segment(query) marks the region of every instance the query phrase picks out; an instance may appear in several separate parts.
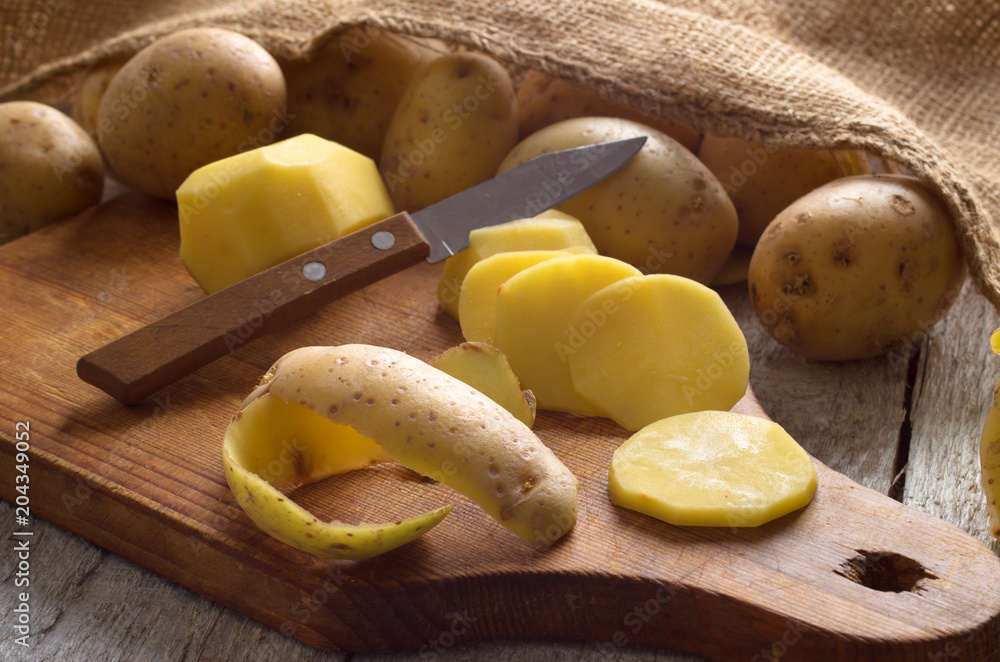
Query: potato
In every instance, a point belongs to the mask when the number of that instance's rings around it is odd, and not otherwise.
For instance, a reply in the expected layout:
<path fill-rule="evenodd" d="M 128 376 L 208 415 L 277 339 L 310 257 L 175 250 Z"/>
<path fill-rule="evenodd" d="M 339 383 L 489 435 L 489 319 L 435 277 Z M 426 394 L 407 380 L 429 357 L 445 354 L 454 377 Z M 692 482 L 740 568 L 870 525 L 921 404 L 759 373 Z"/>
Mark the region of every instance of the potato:
<path fill-rule="evenodd" d="M 398 210 L 416 211 L 491 178 L 502 160 L 517 142 L 517 122 L 513 86 L 505 69 L 490 57 L 478 53 L 458 52 L 438 57 L 418 73 L 401 98 L 387 128 L 379 163 L 386 185 Z"/>
<path fill-rule="evenodd" d="M 455 318 L 459 320 L 459 302 L 464 278 L 476 263 L 494 254 L 514 251 L 537 250 L 566 250 L 574 252 L 597 253 L 596 248 L 579 220 L 560 211 L 551 209 L 529 218 L 477 229 L 470 232 L 468 248 L 446 259 L 438 289 L 438 297 L 442 307 Z"/>
<path fill-rule="evenodd" d="M 102 98 L 98 112 L 98 130 L 102 136 L 101 148 L 112 169 L 125 184 L 153 196 L 170 199 L 189 173 L 209 163 L 272 142 L 287 122 L 285 115 L 286 87 L 279 65 L 262 47 L 243 35 L 219 28 L 191 28 L 167 36 L 142 49 L 117 72 Z"/>
<path fill-rule="evenodd" d="M 98 128 L 98 113 L 101 100 L 111 81 L 116 74 L 132 56 L 127 55 L 116 57 L 98 64 L 91 68 L 84 76 L 77 88 L 72 105 L 72 117 L 96 142 L 101 143 L 101 134 Z"/>
<path fill-rule="evenodd" d="M 589 296 L 612 282 L 641 275 L 639 271 L 626 263 L 605 256 L 579 254 L 541 262 L 517 273 L 499 288 L 496 309 L 497 319 L 495 345 L 505 355 L 524 386 L 534 393 L 539 408 L 580 414 L 603 415 L 603 411 L 579 396 L 573 387 L 566 359 L 565 331 L 570 320 L 581 303 Z"/>
<path fill-rule="evenodd" d="M 735 243 L 738 226 L 736 211 L 721 185 L 690 151 L 665 134 L 635 122 L 613 118 L 575 118 L 551 125 L 526 138 L 505 158 L 499 170 L 503 172 L 543 153 L 646 135 L 647 142 L 636 156 L 616 173 L 557 207 L 580 219 L 600 253 L 629 263 L 645 273 L 673 273 L 707 283 L 720 271 Z"/>
<path fill-rule="evenodd" d="M 248 397 L 247 404 L 268 394 L 285 402 L 297 402 L 377 443 L 386 453 L 405 466 L 460 491 L 510 531 L 538 549 L 546 549 L 574 526 L 576 519 L 577 479 L 524 423 L 474 388 L 419 360 L 396 350 L 364 345 L 345 345 L 336 347 L 305 347 L 282 356 L 263 378 L 260 386 Z"/>
<path fill-rule="evenodd" d="M 522 139 L 547 126 L 563 120 L 579 117 L 617 117 L 638 122 L 656 129 L 673 138 L 690 150 L 696 152 L 701 138 L 700 132 L 682 123 L 643 114 L 628 107 L 605 100 L 597 94 L 565 80 L 532 70 L 527 73 L 518 89 L 516 98 L 519 122 L 519 134 Z"/>
<path fill-rule="evenodd" d="M 0 245 L 58 220 L 71 216 L 100 201 L 104 184 L 104 170 L 99 150 L 90 137 L 71 119 L 50 106 L 28 101 L 13 101 L 0 104 Z"/>
<path fill-rule="evenodd" d="M 730 410 L 745 394 L 749 378 L 749 354 L 746 339 L 730 311 L 716 291 L 689 279 L 662 273 L 617 281 L 597 291 L 581 303 L 568 322 L 559 350 L 568 365 L 573 389 L 587 401 L 628 430 L 635 431 L 662 418 L 707 409 Z"/>
<path fill-rule="evenodd" d="M 722 411 L 703 411 L 662 419 L 638 431 L 614 452 L 608 479 L 609 493 L 613 503 L 679 526 L 716 526 L 745 527 L 758 526 L 805 506 L 812 500 L 817 486 L 817 475 L 808 455 L 779 425 L 765 419 Z"/>
<path fill-rule="evenodd" d="M 845 176 L 870 174 L 867 157 L 860 151 L 763 146 L 739 139 L 705 135 L 698 152 L 698 157 L 723 185 L 734 204 L 739 220 L 738 244 L 752 249 L 764 230 L 777 214 L 801 196 L 830 181 Z"/>
<path fill-rule="evenodd" d="M 375 160 L 380 156 L 383 139 L 394 111 L 406 88 L 419 70 L 443 52 L 426 41 L 412 37 L 397 35 L 370 26 L 363 29 L 359 27 L 336 36 L 310 59 L 280 63 L 287 85 L 289 121 L 284 136 L 311 133 L 343 145 Z"/>
<path fill-rule="evenodd" d="M 430 365 L 460 380 L 476 389 L 504 408 L 529 427 L 533 426 L 536 410 L 535 398 L 530 391 L 522 391 L 517 377 L 511 368 L 506 358 L 500 351 L 488 344 L 479 342 L 466 342 L 447 350 L 430 361 Z"/>
<path fill-rule="evenodd" d="M 994 538 L 1000 539 L 1000 382 L 999 380 L 993 392 L 992 403 L 983 425 L 980 443 L 981 486 L 986 498 L 987 514 L 989 529 Z M 995 354 L 1000 354 L 1000 328 L 991 335 L 991 348 Z"/>
<path fill-rule="evenodd" d="M 180 253 L 181 261 L 206 293 L 213 293 L 279 263 L 394 214 L 394 210 L 373 160 L 345 147 L 308 133 L 213 162 L 200 168 L 187 177 L 176 192 L 180 224 Z"/>
<path fill-rule="evenodd" d="M 324 558 L 364 559 L 389 551 L 418 537 L 441 521 L 453 507 L 448 505 L 408 519 L 388 524 L 348 524 L 340 522 L 322 522 L 282 493 L 278 488 L 293 488 L 333 474 L 353 470 L 391 459 L 378 445 L 348 427 L 333 423 L 298 403 L 286 403 L 268 393 L 245 404 L 237 413 L 225 432 L 223 447 L 223 462 L 226 479 L 240 506 L 256 524 L 273 537 L 296 548 Z"/>
<path fill-rule="evenodd" d="M 883 354 L 920 339 L 947 311 L 963 284 L 965 268 L 950 217 L 942 203 L 916 178 L 896 175 L 874 175 L 840 178 L 813 191 L 783 210 L 767 228 L 752 255 L 747 282 L 755 314 L 769 334 L 786 347 L 805 358 L 832 361 L 863 359 Z"/>
<path fill-rule="evenodd" d="M 516 251 L 499 253 L 488 257 L 474 264 L 463 281 L 459 302 L 459 320 L 465 340 L 495 344 L 497 314 L 496 309 L 499 288 L 514 275 L 543 261 L 567 256 L 573 254 L 565 251 Z"/>

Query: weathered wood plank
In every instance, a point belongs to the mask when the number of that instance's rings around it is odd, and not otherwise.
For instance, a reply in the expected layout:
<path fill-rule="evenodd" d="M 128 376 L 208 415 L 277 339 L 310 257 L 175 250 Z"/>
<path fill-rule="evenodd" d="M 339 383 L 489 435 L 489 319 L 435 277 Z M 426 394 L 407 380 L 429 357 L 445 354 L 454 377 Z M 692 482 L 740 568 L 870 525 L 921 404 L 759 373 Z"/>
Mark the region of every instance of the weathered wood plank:
<path fill-rule="evenodd" d="M 1000 314 L 968 284 L 951 311 L 933 330 L 923 344 L 922 356 L 914 391 L 912 411 L 912 435 L 905 481 L 904 503 L 952 523 L 987 543 L 996 552 L 1000 553 L 1000 545 L 988 532 L 985 498 L 980 487 L 979 436 L 992 400 L 992 392 L 1000 376 L 1000 359 L 989 348 L 989 336 L 1000 324 Z"/>

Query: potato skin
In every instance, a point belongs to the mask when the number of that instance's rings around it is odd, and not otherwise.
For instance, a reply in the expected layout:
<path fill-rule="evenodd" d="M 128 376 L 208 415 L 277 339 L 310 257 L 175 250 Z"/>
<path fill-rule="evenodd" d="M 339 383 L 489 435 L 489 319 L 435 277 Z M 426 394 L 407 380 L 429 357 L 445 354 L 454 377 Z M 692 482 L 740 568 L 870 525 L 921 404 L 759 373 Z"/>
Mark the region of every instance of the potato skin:
<path fill-rule="evenodd" d="M 751 259 L 748 278 L 750 296 L 756 315 L 770 335 L 797 354 L 811 359 L 833 361 L 862 359 L 880 355 L 919 339 L 943 316 L 957 296 L 965 276 L 965 267 L 949 214 L 941 202 L 916 178 L 898 175 L 863 175 L 838 179 L 807 194 L 781 212 L 763 234 Z"/>
<path fill-rule="evenodd" d="M 50 106 L 28 101 L 13 101 L 0 104 L 0 244 L 10 241 L 58 220 L 75 214 L 100 201 L 104 184 L 104 170 L 100 153 L 96 145 L 83 129 L 67 116 Z"/>
<path fill-rule="evenodd" d="M 478 53 L 459 52 L 440 56 L 423 69 L 410 84 L 399 103 L 387 129 L 379 162 L 380 170 L 397 210 L 415 211 L 467 189 L 492 177 L 500 163 L 517 142 L 517 120 L 513 85 L 505 69 L 490 57 Z"/>
<path fill-rule="evenodd" d="M 736 211 L 721 184 L 695 156 L 674 139 L 650 127 L 629 120 L 607 117 L 582 117 L 562 121 L 544 128 L 525 139 L 504 159 L 498 172 L 503 172 L 543 153 L 646 135 L 647 142 L 636 156 L 616 173 L 558 206 L 560 210 L 579 218 L 600 253 L 630 263 L 644 273 L 668 273 L 687 277 L 708 284 L 722 268 L 736 241 L 738 226 Z"/>
<path fill-rule="evenodd" d="M 311 133 L 346 146 L 377 161 L 380 155 L 383 139 L 395 109 L 410 82 L 422 68 L 443 52 L 417 39 L 393 34 L 369 26 L 363 29 L 359 27 L 337 36 L 309 60 L 281 62 L 287 86 L 289 123 L 285 135 Z"/>
<path fill-rule="evenodd" d="M 142 49 L 117 72 L 104 94 L 98 110 L 97 131 L 102 135 L 101 148 L 112 169 L 125 184 L 156 197 L 172 199 L 177 188 L 191 172 L 208 163 L 272 142 L 288 121 L 285 115 L 286 87 L 279 65 L 260 45 L 239 33 L 217 28 L 193 28 L 171 34 Z"/>
<path fill-rule="evenodd" d="M 538 549 L 545 549 L 572 528 L 576 520 L 577 479 L 524 423 L 475 389 L 418 359 L 392 349 L 357 344 L 332 347 L 304 347 L 279 358 L 244 404 L 268 392 L 287 402 L 299 402 L 335 422 L 349 426 L 379 444 L 392 457 L 409 468 L 448 485 L 469 497 L 501 524 Z"/>

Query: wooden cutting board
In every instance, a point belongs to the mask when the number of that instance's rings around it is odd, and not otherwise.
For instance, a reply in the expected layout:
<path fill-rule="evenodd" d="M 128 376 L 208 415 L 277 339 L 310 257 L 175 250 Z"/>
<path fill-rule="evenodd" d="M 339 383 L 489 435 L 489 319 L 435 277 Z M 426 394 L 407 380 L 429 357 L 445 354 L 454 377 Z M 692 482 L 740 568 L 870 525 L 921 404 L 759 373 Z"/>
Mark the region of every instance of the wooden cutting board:
<path fill-rule="evenodd" d="M 997 659 L 1000 639 L 1000 561 L 986 546 L 954 527 L 863 487 L 816 462 L 820 488 L 809 507 L 757 529 L 675 527 L 610 504 L 606 480 L 611 454 L 627 433 L 607 420 L 542 412 L 535 430 L 580 479 L 579 521 L 573 532 L 545 553 L 536 552 L 451 490 L 391 464 L 349 474 L 297 489 L 292 497 L 322 517 L 386 522 L 451 501 L 456 508 L 444 522 L 413 544 L 365 562 L 322 561 L 283 545 L 260 532 L 236 505 L 224 480 L 220 454 L 223 431 L 241 401 L 276 357 L 298 346 L 363 342 L 394 347 L 426 360 L 461 340 L 458 325 L 437 307 L 435 289 L 439 268 L 421 265 L 351 295 L 290 328 L 244 345 L 136 407 L 128 408 L 76 378 L 75 360 L 101 345 L 204 296 L 179 262 L 175 210 L 171 205 L 131 194 L 0 248 L 0 307 L 5 313 L 0 391 L 0 496 L 15 502 L 15 436 L 19 422 L 30 425 L 30 511 L 206 596 L 317 647 L 356 651 L 418 650 L 434 656 L 460 640 L 515 638 L 599 639 L 611 653 L 627 643 L 688 651 L 713 659 L 880 660 Z M 737 408 L 764 416 L 750 395 Z"/>

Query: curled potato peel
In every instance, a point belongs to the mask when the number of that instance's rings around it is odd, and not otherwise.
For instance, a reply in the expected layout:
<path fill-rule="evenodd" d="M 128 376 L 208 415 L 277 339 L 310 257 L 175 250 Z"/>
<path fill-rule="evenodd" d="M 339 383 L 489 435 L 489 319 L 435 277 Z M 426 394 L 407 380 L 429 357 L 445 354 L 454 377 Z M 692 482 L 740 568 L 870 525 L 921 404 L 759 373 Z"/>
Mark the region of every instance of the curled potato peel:
<path fill-rule="evenodd" d="M 365 345 L 345 345 L 336 347 L 307 347 L 292 351 L 279 359 L 244 403 L 244 413 L 264 398 L 275 398 L 285 404 L 305 406 L 341 428 L 346 428 L 375 444 L 388 455 L 410 469 L 441 482 L 466 495 L 499 523 L 540 550 L 548 547 L 573 527 L 576 520 L 577 479 L 525 424 L 477 390 L 418 359 L 395 350 Z M 402 523 L 403 529 L 381 537 L 405 538 L 404 534 L 419 535 L 415 527 L 433 521 L 432 513 Z M 250 489 L 243 488 L 241 504 L 254 494 Z M 276 511 L 269 523 L 280 522 Z M 239 476 L 227 466 L 227 476 Z M 329 459 L 324 470 L 336 465 Z M 354 455 L 364 461 L 363 452 Z"/>
<path fill-rule="evenodd" d="M 225 434 L 223 460 L 226 479 L 240 506 L 259 527 L 277 539 L 293 547 L 324 558 L 365 559 L 391 550 L 415 539 L 440 522 L 452 510 L 450 504 L 402 521 L 386 524 L 348 524 L 341 522 L 323 522 L 283 494 L 279 489 L 311 482 L 327 476 L 391 460 L 379 446 L 350 428 L 332 423 L 298 403 L 286 403 L 273 396 L 266 395 L 247 401 L 237 413 Z"/>

